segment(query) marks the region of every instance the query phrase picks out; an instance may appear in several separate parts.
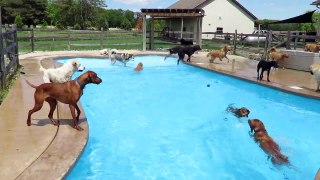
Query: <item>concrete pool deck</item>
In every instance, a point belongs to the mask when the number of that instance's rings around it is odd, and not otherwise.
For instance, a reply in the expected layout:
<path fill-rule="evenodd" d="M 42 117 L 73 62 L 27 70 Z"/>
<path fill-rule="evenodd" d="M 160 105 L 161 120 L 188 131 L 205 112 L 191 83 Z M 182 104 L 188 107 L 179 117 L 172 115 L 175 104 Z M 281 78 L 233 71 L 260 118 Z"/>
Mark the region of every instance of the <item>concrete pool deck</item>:
<path fill-rule="evenodd" d="M 0 177 L 3 179 L 48 179 L 59 179 L 63 178 L 81 153 L 86 144 L 88 136 L 88 125 L 83 110 L 80 118 L 81 122 L 80 126 L 84 128 L 84 131 L 77 131 L 70 126 L 71 122 L 71 116 L 67 105 L 59 104 L 58 109 L 55 113 L 54 118 L 60 119 L 60 126 L 58 127 L 51 124 L 47 117 L 49 106 L 45 103 L 41 110 L 33 114 L 32 119 L 32 124 L 29 128 L 26 124 L 27 113 L 33 106 L 34 101 L 33 98 L 34 89 L 27 85 L 24 79 L 28 79 L 32 83 L 37 85 L 43 82 L 38 63 L 40 60 L 44 67 L 48 68 L 60 65 L 54 61 L 54 58 L 63 57 L 102 57 L 98 51 L 60 51 L 58 52 L 39 52 L 20 55 L 20 64 L 24 67 L 22 71 L 25 72 L 15 82 L 6 98 L 0 106 Z M 287 69 L 281 69 L 275 70 L 270 73 L 270 82 L 256 80 L 256 65 L 258 61 L 252 60 L 237 56 L 229 55 L 230 63 L 226 60 L 220 61 L 215 59 L 215 63 L 208 63 L 207 52 L 201 52 L 191 57 L 192 65 L 222 73 L 256 83 L 300 95 L 320 99 L 320 93 L 315 93 L 316 83 L 314 77 L 308 72 L 298 71 Z M 165 52 L 157 52 L 125 51 L 141 55 L 163 55 L 168 54 Z M 234 66 L 232 67 L 232 61 L 234 58 Z"/>

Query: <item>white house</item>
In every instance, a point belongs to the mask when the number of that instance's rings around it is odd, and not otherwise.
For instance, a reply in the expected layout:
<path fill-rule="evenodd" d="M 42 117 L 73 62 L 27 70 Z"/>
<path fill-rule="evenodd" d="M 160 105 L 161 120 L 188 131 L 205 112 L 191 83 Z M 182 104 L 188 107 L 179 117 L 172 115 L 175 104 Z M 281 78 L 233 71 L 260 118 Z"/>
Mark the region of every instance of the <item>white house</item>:
<path fill-rule="evenodd" d="M 202 21 L 202 32 L 211 32 L 230 33 L 234 33 L 236 29 L 238 33 L 252 33 L 254 30 L 256 17 L 251 13 L 236 0 L 180 0 L 168 7 L 168 9 L 202 9 L 205 11 L 205 15 Z M 196 28 L 192 19 L 184 19 L 182 25 L 183 23 L 183 31 L 194 32 Z M 168 25 L 173 31 L 177 31 L 181 29 L 181 20 L 177 19 L 173 19 L 168 21 Z M 202 37 L 204 39 L 212 38 L 212 35 L 203 34 Z"/>

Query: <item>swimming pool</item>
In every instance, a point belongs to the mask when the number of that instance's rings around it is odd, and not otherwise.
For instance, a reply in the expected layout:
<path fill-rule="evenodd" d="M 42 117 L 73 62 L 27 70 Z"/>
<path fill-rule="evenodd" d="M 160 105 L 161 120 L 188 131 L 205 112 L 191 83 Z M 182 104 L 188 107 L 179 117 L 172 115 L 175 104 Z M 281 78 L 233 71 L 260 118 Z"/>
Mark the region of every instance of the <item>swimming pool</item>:
<path fill-rule="evenodd" d="M 90 128 L 88 144 L 80 158 L 66 179 L 313 179 L 320 163 L 319 151 L 320 147 L 319 139 L 320 117 L 319 101 L 289 94 L 219 74 L 183 64 L 176 66 L 176 58 L 168 58 L 165 62 L 161 56 L 140 56 L 131 61 L 124 67 L 120 64 L 110 65 L 110 59 L 90 59 L 78 58 L 85 67 L 96 72 L 104 81 L 99 85 L 87 85 L 81 100 Z M 226 111 L 227 106 L 233 103 L 238 107 L 246 106 L 250 111 L 249 118 L 257 118 L 263 121 L 269 134 L 280 146 L 283 154 L 287 155 L 293 167 L 273 165 L 264 152 L 249 134 L 250 129 L 246 118 L 239 119 Z M 132 70 L 141 61 L 144 65 L 143 71 L 137 73 Z"/>

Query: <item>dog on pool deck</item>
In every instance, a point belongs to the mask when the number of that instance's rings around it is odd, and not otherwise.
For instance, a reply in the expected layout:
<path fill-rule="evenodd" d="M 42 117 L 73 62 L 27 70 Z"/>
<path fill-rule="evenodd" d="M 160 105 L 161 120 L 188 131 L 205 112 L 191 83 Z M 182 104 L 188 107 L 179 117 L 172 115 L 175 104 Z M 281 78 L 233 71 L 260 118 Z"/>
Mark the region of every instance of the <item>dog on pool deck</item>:
<path fill-rule="evenodd" d="M 248 117 L 249 113 L 250 115 L 250 110 L 248 110 L 248 109 L 244 107 L 238 108 L 234 107 L 233 104 L 231 104 L 227 107 L 226 111 L 232 113 L 238 118 L 244 117 Z"/>
<path fill-rule="evenodd" d="M 250 127 L 251 131 L 251 133 L 255 133 L 251 136 L 253 136 L 255 140 L 263 150 L 266 153 L 271 157 L 271 161 L 273 164 L 280 165 L 289 165 L 289 162 L 288 157 L 287 157 L 280 152 L 280 148 L 279 146 L 268 134 L 263 123 L 258 119 L 252 119 L 247 121 Z"/>
<path fill-rule="evenodd" d="M 278 52 L 275 48 L 272 48 L 268 51 L 271 59 L 272 60 L 279 62 L 279 61 L 284 60 L 290 57 L 289 56 L 287 53 Z"/>
<path fill-rule="evenodd" d="M 210 56 L 211 57 L 209 61 L 211 63 L 213 63 L 216 58 L 219 58 L 221 62 L 223 58 L 226 58 L 228 61 L 229 64 L 229 58 L 226 56 L 229 51 L 231 51 L 231 46 L 225 46 L 220 50 L 214 50 L 208 53 L 207 56 L 208 57 Z"/>
<path fill-rule="evenodd" d="M 81 65 L 81 63 L 77 60 L 69 60 L 60 67 L 55 69 L 49 68 L 51 69 L 46 69 L 42 67 L 40 60 L 38 63 L 40 67 L 39 69 L 42 73 L 43 71 L 43 79 L 45 83 L 55 82 L 58 83 L 63 83 L 67 81 L 71 80 L 71 79 L 73 75 L 76 71 L 82 71 L 86 68 L 85 67 Z"/>
<path fill-rule="evenodd" d="M 309 43 L 305 45 L 304 50 L 308 52 L 312 52 L 317 53 L 320 51 L 320 44 L 319 43 L 313 44 L 314 43 Z"/>
<path fill-rule="evenodd" d="M 278 68 L 278 65 L 276 61 L 272 61 L 260 60 L 257 66 L 257 80 L 261 80 L 263 79 L 263 75 L 264 71 L 267 71 L 267 81 L 270 82 L 269 77 L 271 67 Z M 261 70 L 260 76 L 259 74 L 260 68 Z"/>
<path fill-rule="evenodd" d="M 177 64 L 179 65 L 180 60 L 184 61 L 184 59 L 185 55 L 189 55 L 188 56 L 187 62 L 191 62 L 191 60 L 190 59 L 193 54 L 197 51 L 201 50 L 201 47 L 198 45 L 195 45 L 191 46 L 177 46 L 173 48 L 170 48 L 169 51 L 169 55 L 165 56 L 164 60 L 167 60 L 165 59 L 173 54 L 178 54 L 179 60 L 178 58 Z"/>
<path fill-rule="evenodd" d="M 320 92 L 320 88 L 319 90 L 320 84 L 320 64 L 313 64 L 311 65 L 310 66 L 310 71 L 311 75 L 314 75 L 317 82 L 317 87 L 316 92 Z"/>
<path fill-rule="evenodd" d="M 36 89 L 34 94 L 34 98 L 35 102 L 34 107 L 28 112 L 27 125 L 30 126 L 31 124 L 31 115 L 35 112 L 39 111 L 42 108 L 44 101 L 48 102 L 50 106 L 50 110 L 48 116 L 50 120 L 54 125 L 59 126 L 59 121 L 53 121 L 53 114 L 57 105 L 57 101 L 61 102 L 65 104 L 69 104 L 69 106 L 73 120 L 73 127 L 78 130 L 84 130 L 78 125 L 79 121 L 79 117 L 81 112 L 77 104 L 79 100 L 83 93 L 83 90 L 87 84 L 93 83 L 94 84 L 100 84 L 102 81 L 95 72 L 91 71 L 87 71 L 81 75 L 75 80 L 68 81 L 63 83 L 46 83 L 36 86 L 32 84 L 26 80 L 27 84 Z M 77 115 L 75 114 L 75 110 L 77 110 Z"/>
<path fill-rule="evenodd" d="M 134 70 L 137 72 L 140 72 L 143 68 L 143 63 L 141 62 L 140 61 Z"/>
<path fill-rule="evenodd" d="M 100 55 L 102 55 L 109 56 L 109 58 L 112 54 L 116 54 L 119 53 L 117 49 L 104 49 L 100 51 Z"/>
<path fill-rule="evenodd" d="M 111 57 L 111 64 L 115 64 L 116 61 L 121 62 L 125 67 L 128 61 L 129 63 L 129 61 L 134 59 L 134 58 L 133 54 L 123 53 L 119 53 L 115 54 L 112 54 Z"/>

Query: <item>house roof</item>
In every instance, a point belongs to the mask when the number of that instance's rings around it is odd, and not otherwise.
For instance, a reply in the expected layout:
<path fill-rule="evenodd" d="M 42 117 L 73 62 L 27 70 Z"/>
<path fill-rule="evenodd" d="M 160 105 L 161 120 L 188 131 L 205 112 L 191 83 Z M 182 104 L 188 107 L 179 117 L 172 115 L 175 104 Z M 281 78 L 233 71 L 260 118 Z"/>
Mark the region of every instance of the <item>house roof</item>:
<path fill-rule="evenodd" d="M 168 7 L 168 9 L 198 9 L 202 6 L 207 2 L 211 0 L 180 0 Z M 252 18 L 255 20 L 257 20 L 257 17 L 255 16 L 243 6 L 236 0 L 229 0 L 233 3 L 246 13 Z"/>
<path fill-rule="evenodd" d="M 309 5 L 320 5 L 320 0 L 318 0 L 313 2 Z"/>
<path fill-rule="evenodd" d="M 143 15 L 149 15 L 153 17 L 203 17 L 204 15 L 204 10 L 202 9 L 141 9 L 142 16 Z"/>

